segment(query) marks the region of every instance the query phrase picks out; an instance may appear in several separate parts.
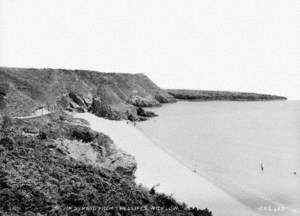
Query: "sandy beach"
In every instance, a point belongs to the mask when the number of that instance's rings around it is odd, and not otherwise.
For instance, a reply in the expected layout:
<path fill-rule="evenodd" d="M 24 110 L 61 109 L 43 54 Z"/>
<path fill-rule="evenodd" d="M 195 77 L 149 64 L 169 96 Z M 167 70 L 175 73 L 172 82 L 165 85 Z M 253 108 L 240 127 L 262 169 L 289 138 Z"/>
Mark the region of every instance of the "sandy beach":
<path fill-rule="evenodd" d="M 201 208 L 207 208 L 211 210 L 215 216 L 223 216 L 227 215 L 236 216 L 242 215 L 246 216 L 250 215 L 253 216 L 257 214 L 219 188 L 187 168 L 157 146 L 154 144 L 137 129 L 132 124 L 125 121 L 112 121 L 97 117 L 95 115 L 87 113 L 75 114 L 75 117 L 88 120 L 92 129 L 96 131 L 102 132 L 110 136 L 117 146 L 127 152 L 133 155 L 136 159 L 138 166 L 136 173 L 136 182 L 150 188 L 158 184 L 160 185 L 155 190 L 168 194 L 172 194 L 178 201 L 186 203 L 189 206 L 195 206 Z"/>

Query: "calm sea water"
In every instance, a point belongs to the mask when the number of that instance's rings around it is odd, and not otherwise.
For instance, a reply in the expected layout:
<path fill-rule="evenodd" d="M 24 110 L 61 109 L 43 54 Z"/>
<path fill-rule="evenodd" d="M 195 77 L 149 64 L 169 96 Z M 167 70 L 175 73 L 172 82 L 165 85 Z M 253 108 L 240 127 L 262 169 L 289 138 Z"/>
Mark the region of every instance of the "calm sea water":
<path fill-rule="evenodd" d="M 163 107 L 150 109 L 158 113 L 159 117 L 137 124 L 141 131 L 156 144 L 169 153 L 192 170 L 221 188 L 246 205 L 262 215 L 300 215 L 300 101 L 274 101 L 272 102 L 181 102 L 165 105 Z M 261 163 L 264 169 L 261 169 Z"/>

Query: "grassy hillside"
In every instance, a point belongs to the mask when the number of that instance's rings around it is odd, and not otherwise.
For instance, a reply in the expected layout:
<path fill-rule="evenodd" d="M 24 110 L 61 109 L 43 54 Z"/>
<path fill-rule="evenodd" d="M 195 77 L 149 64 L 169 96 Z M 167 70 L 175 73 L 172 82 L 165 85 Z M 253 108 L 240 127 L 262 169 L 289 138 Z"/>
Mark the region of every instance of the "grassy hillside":
<path fill-rule="evenodd" d="M 166 91 L 175 98 L 177 99 L 188 100 L 197 100 L 201 101 L 214 100 L 218 100 L 239 101 L 254 101 L 273 100 L 286 100 L 287 98 L 281 96 L 262 94 L 243 92 L 218 91 L 193 90 L 173 89 L 167 89 Z"/>
<path fill-rule="evenodd" d="M 134 178 L 135 163 L 133 157 L 118 157 L 119 152 L 109 137 L 91 130 L 82 121 L 74 119 L 62 113 L 54 113 L 46 116 L 30 119 L 12 119 L 5 117 L 1 118 L 0 143 L 0 215 L 108 215 L 134 215 L 154 216 L 166 215 L 208 216 L 212 214 L 207 210 L 201 210 L 194 208 L 187 208 L 184 204 L 176 202 L 172 197 L 162 194 L 156 193 L 154 188 L 150 190 L 140 185 L 135 185 Z M 80 146 L 80 154 L 75 153 L 73 147 Z M 119 164 L 116 160 L 124 160 L 128 160 Z M 94 153 L 95 157 L 91 157 Z"/>
<path fill-rule="evenodd" d="M 34 110 L 43 107 L 49 110 L 57 110 L 61 109 L 68 110 L 75 110 L 81 112 L 86 111 L 90 111 L 102 117 L 113 119 L 139 119 L 137 112 L 137 107 L 158 106 L 162 103 L 172 102 L 176 100 L 166 92 L 154 84 L 149 78 L 142 74 L 103 73 L 94 71 L 78 70 L 50 69 L 9 68 L 4 67 L 0 67 L 0 108 L 2 112 L 6 112 L 14 116 L 22 116 L 31 114 Z"/>

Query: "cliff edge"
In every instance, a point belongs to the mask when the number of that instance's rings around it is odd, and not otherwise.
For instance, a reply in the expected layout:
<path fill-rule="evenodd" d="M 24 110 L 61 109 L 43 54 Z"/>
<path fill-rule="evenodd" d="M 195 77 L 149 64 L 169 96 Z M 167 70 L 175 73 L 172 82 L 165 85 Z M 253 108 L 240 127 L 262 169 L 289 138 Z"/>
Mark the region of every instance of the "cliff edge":
<path fill-rule="evenodd" d="M 142 74 L 110 73 L 103 73 L 95 71 L 79 70 L 51 69 L 15 68 L 0 67 L 0 111 L 5 112 L 13 116 L 23 116 L 32 114 L 36 110 L 44 108 L 50 111 L 65 110 L 81 112 L 89 111 L 101 117 L 113 119 L 145 120 L 146 117 L 155 115 L 150 112 L 143 112 L 142 107 L 146 107 L 159 106 L 163 103 L 167 103 L 176 101 L 173 97 L 153 83 L 146 75 Z"/>

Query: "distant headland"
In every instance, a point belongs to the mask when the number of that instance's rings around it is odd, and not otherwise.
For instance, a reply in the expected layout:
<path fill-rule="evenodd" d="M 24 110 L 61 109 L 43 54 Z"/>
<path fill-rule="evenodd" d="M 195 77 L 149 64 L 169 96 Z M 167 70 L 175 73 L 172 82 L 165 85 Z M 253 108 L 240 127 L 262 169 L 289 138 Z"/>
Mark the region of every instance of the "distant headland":
<path fill-rule="evenodd" d="M 221 91 L 196 90 L 176 89 L 166 89 L 166 91 L 176 99 L 185 100 L 209 101 L 217 100 L 230 101 L 255 101 L 276 100 L 286 100 L 287 98 L 282 96 L 263 94 L 254 93 L 246 92 Z"/>

